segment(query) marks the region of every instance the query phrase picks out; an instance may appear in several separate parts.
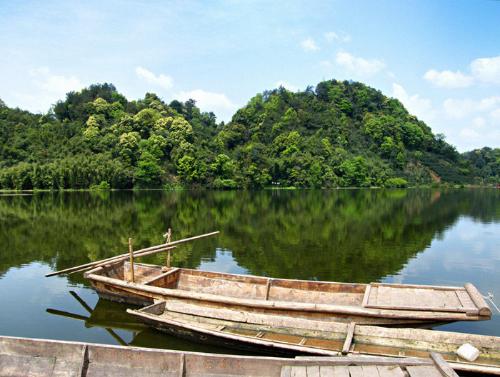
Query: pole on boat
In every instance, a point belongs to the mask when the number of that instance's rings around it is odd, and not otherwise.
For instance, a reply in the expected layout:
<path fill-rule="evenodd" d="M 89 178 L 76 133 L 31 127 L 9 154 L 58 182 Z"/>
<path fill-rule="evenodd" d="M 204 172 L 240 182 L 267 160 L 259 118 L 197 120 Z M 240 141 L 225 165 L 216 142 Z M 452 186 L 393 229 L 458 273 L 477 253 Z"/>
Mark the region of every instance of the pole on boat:
<path fill-rule="evenodd" d="M 50 273 L 45 275 L 47 277 L 64 274 L 69 274 L 83 271 L 92 269 L 104 264 L 109 263 L 116 263 L 128 258 L 129 254 L 128 252 L 123 254 L 108 258 L 68 268 Z M 164 251 L 168 248 L 174 248 L 174 245 L 176 245 L 196 240 L 203 238 L 218 235 L 219 231 L 212 232 L 179 240 L 142 249 L 136 251 L 134 254 L 136 257 L 149 255 L 155 253 Z"/>
<path fill-rule="evenodd" d="M 130 272 L 131 281 L 134 282 L 135 282 L 134 269 L 134 256 L 132 244 L 132 239 L 130 238 L 129 237 L 128 242 L 130 258 L 130 268 L 131 274 Z"/>
<path fill-rule="evenodd" d="M 168 231 L 164 234 L 166 244 L 170 244 L 171 242 L 172 229 L 168 227 Z M 171 264 L 171 249 L 167 250 L 167 254 L 166 267 L 169 268 L 170 268 Z"/>

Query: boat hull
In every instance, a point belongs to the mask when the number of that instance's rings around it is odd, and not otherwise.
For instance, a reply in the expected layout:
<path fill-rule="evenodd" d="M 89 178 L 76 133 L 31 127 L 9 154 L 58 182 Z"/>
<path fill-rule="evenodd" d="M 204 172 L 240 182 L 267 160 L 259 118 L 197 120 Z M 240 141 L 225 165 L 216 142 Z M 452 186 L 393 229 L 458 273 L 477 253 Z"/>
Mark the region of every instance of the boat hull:
<path fill-rule="evenodd" d="M 343 354 L 360 354 L 373 356 L 408 357 L 429 357 L 431 352 L 439 352 L 444 359 L 451 363 L 455 369 L 470 372 L 480 372 L 486 375 L 500 375 L 500 337 L 416 329 L 395 329 L 370 326 L 312 321 L 297 321 L 287 318 L 270 318 L 267 325 L 216 319 L 212 317 L 204 317 L 177 313 L 168 309 L 169 303 L 160 302 L 139 310 L 128 310 L 128 312 L 147 324 L 162 332 L 204 344 L 208 343 L 229 348 L 235 348 L 251 352 L 285 356 L 307 355 L 328 356 L 337 356 Z M 467 362 L 456 355 L 457 350 L 463 343 L 470 343 L 480 350 L 479 358 L 473 362 Z M 281 326 L 275 325 L 282 322 Z"/>
<path fill-rule="evenodd" d="M 394 285 L 374 283 L 370 284 L 355 284 L 302 281 L 216 273 L 174 268 L 163 271 L 159 266 L 143 265 L 135 265 L 135 280 L 131 281 L 127 278 L 129 265 L 124 263 L 120 266 L 113 265 L 90 271 L 84 275 L 102 298 L 135 305 L 148 305 L 158 300 L 174 299 L 205 306 L 229 308 L 246 312 L 253 312 L 272 315 L 276 314 L 309 319 L 325 319 L 331 321 L 390 326 L 428 326 L 433 324 L 465 320 L 484 320 L 490 318 L 491 312 L 487 306 L 476 307 L 465 288 L 447 287 Z M 423 306 L 413 300 L 416 293 L 429 302 Z M 391 297 L 396 298 L 399 306 L 386 304 Z M 448 299 L 454 299 L 456 304 L 448 306 Z"/>

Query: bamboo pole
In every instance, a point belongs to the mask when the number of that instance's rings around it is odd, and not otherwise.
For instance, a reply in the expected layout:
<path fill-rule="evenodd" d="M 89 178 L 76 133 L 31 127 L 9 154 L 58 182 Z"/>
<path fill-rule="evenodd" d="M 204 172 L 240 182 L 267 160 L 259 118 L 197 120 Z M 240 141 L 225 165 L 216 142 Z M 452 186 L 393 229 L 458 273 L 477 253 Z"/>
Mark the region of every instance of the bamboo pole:
<path fill-rule="evenodd" d="M 134 282 L 135 282 L 134 269 L 134 256 L 132 244 L 132 239 L 130 238 L 129 237 L 128 242 L 130 258 L 130 267 L 131 275 L 130 273 L 131 281 Z"/>
<path fill-rule="evenodd" d="M 121 262 L 129 258 L 130 255 L 128 253 L 124 256 L 119 258 L 115 258 L 114 260 L 110 261 L 106 261 L 101 263 L 95 264 L 92 266 L 87 267 L 74 271 L 67 273 L 69 275 L 80 272 L 82 272 L 94 269 L 100 267 Z M 177 247 L 175 246 L 170 246 L 172 247 L 152 251 L 146 252 L 135 251 L 134 254 L 134 258 L 142 257 L 154 254 L 165 251 L 168 249 L 173 249 Z"/>
<path fill-rule="evenodd" d="M 127 253 L 119 255 L 105 259 L 87 263 L 58 271 L 53 272 L 45 275 L 47 277 L 68 273 L 78 272 L 97 266 L 122 260 L 122 258 L 126 258 L 129 254 L 127 251 Z M 164 249 L 167 247 L 180 244 L 191 241 L 215 235 L 221 232 L 218 231 L 208 233 L 179 240 L 171 242 L 170 244 L 166 244 L 166 243 L 142 249 L 135 252 L 136 253 L 141 253 L 141 257 L 143 252 L 155 251 L 159 251 L 159 249 Z"/>
<path fill-rule="evenodd" d="M 170 268 L 171 264 L 171 252 L 169 249 L 167 252 L 166 268 Z M 166 242 L 167 244 L 171 243 L 171 238 L 172 232 L 171 228 L 168 228 L 168 230 L 166 234 Z"/>

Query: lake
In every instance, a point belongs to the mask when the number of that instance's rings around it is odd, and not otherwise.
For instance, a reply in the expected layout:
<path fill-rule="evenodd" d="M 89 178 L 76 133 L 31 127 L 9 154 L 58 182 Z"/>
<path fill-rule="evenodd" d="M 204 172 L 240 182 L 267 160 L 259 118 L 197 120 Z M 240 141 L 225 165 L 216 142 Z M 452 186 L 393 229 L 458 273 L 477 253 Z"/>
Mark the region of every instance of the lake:
<path fill-rule="evenodd" d="M 261 275 L 273 277 L 367 283 L 371 281 L 447 285 L 461 285 L 470 281 L 484 294 L 491 292 L 500 303 L 500 189 L 460 189 L 438 190 L 426 189 L 390 190 L 359 190 L 292 190 L 238 191 L 178 191 L 36 193 L 32 195 L 0 195 L 0 335 L 7 335 L 214 352 L 235 352 L 230 350 L 187 342 L 155 332 L 128 316 L 125 311 L 127 306 L 99 299 L 81 274 L 44 278 L 45 273 L 127 252 L 127 238 L 132 237 L 135 250 L 163 242 L 162 234 L 171 226 L 174 240 L 216 230 L 221 232 L 218 237 L 200 240 L 177 248 L 173 253 L 173 265 L 224 272 Z M 500 336 L 500 314 L 494 313 L 491 321 L 454 323 L 435 327 L 440 329 Z M 144 258 L 147 263 L 165 263 L 165 254 Z"/>

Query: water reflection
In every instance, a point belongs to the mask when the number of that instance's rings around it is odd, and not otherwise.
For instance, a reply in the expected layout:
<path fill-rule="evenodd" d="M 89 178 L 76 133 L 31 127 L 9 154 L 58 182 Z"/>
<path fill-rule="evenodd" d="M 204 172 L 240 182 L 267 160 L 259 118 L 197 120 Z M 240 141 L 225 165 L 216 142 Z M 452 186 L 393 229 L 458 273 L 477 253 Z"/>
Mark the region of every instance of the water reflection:
<path fill-rule="evenodd" d="M 41 193 L 29 196 L 0 196 L 0 299 L 5 310 L 0 313 L 0 334 L 44 337 L 110 343 L 121 343 L 108 329 L 128 344 L 187 349 L 195 346 L 159 336 L 151 330 L 119 327 L 124 323 L 134 323 L 124 312 L 124 306 L 99 301 L 80 273 L 65 277 L 43 278 L 44 273 L 125 252 L 128 237 L 133 237 L 135 249 L 160 243 L 165 229 L 172 226 L 175 239 L 216 230 L 221 230 L 220 237 L 202 240 L 177 248 L 173 254 L 173 263 L 178 266 L 237 273 L 246 273 L 276 277 L 356 282 L 389 281 L 460 285 L 471 280 L 484 293 L 490 291 L 500 298 L 500 258 L 497 246 L 500 242 L 500 190 L 298 190 L 294 191 L 227 192 L 195 191 L 173 192 L 112 192 L 102 196 L 85 193 Z M 470 324 L 453 324 L 453 329 L 500 335 L 499 315 L 495 315 L 492 321 Z M 165 263 L 165 255 L 144 258 L 144 262 Z M 70 294 L 71 289 L 88 304 L 87 309 Z M 63 312 L 80 316 L 72 320 L 59 316 Z"/>

